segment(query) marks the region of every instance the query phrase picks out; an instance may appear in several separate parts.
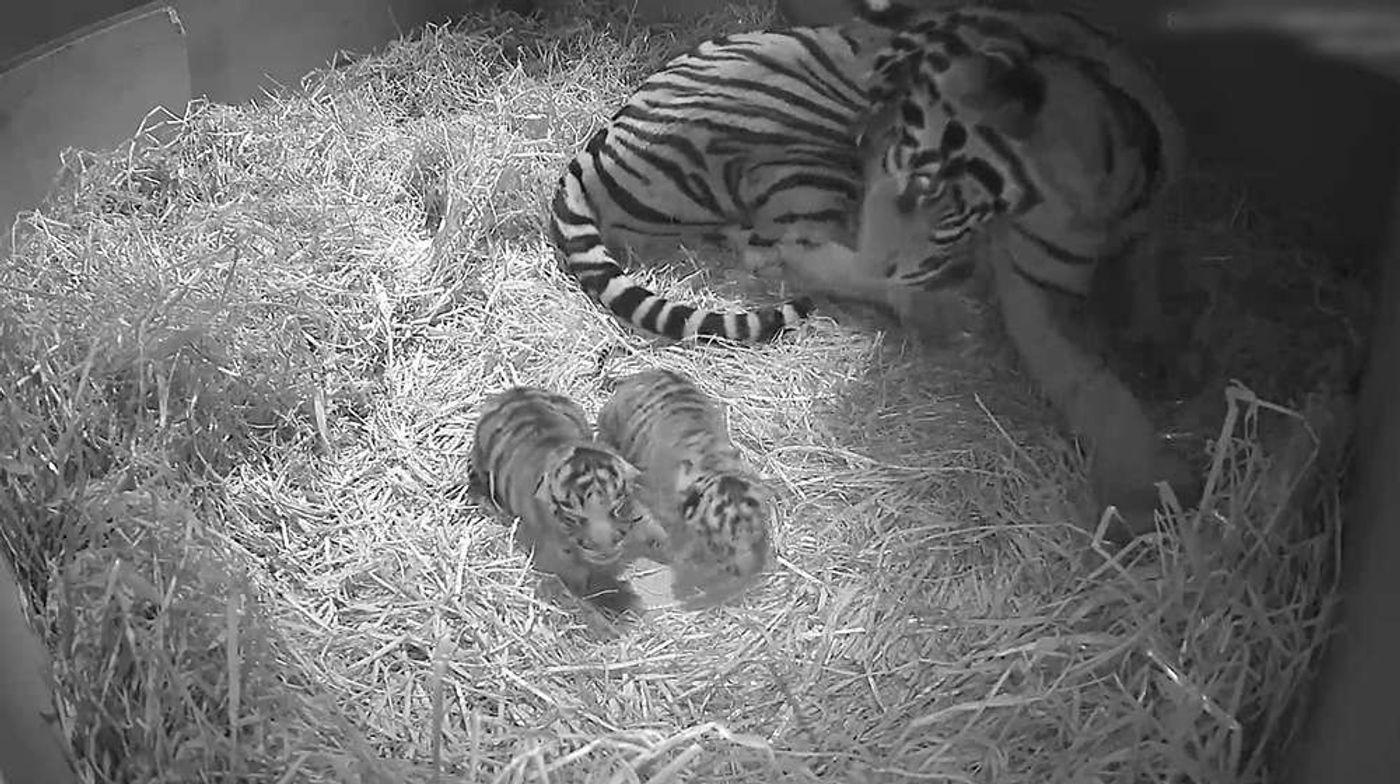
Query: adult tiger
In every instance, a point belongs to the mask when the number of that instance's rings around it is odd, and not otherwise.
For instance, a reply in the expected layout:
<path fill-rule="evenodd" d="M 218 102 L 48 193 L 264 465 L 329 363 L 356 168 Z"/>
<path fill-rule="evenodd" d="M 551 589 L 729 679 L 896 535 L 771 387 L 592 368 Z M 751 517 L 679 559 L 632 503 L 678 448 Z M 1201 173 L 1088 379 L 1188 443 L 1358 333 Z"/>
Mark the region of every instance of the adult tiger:
<path fill-rule="evenodd" d="M 624 377 L 598 415 L 598 435 L 642 471 L 642 501 L 665 531 L 673 583 L 672 594 L 690 607 L 707 606 L 740 593 L 754 582 L 767 564 L 770 548 L 770 490 L 732 445 L 719 405 L 684 374 L 666 369 L 653 369 Z"/>
<path fill-rule="evenodd" d="M 1064 327 L 1075 300 L 1087 296 L 1097 265 L 1106 260 L 1126 264 L 1133 295 L 1132 338 L 1157 337 L 1164 323 L 1156 289 L 1163 200 L 1184 166 L 1186 154 L 1181 125 L 1145 68 L 1106 33 L 1067 13 L 983 5 L 920 14 L 881 0 L 865 0 L 866 17 L 900 28 L 874 62 L 868 93 L 876 110 L 865 118 L 861 139 L 864 191 L 856 250 L 834 243 L 779 253 L 789 276 L 816 290 L 887 303 L 910 322 L 936 315 L 932 292 L 966 280 L 978 267 L 993 279 L 1002 320 L 1030 375 L 1077 433 L 1089 442 L 1094 493 L 1101 502 L 1118 506 L 1131 533 L 1150 529 L 1160 480 L 1188 493 L 1196 484 L 1190 468 L 1164 448 L 1139 401 L 1104 362 L 1069 338 Z"/>
<path fill-rule="evenodd" d="M 844 25 L 744 33 L 706 41 L 649 77 L 567 166 L 552 197 L 551 233 L 566 268 L 586 292 L 640 329 L 677 339 L 700 335 L 747 342 L 768 340 L 812 310 L 806 298 L 750 313 L 719 314 L 660 298 L 627 275 L 613 251 L 639 240 L 725 235 L 751 268 L 852 266 L 849 257 L 834 261 L 826 242 L 860 246 L 862 262 L 842 280 L 805 280 L 823 293 L 886 302 L 905 312 L 919 293 L 900 289 L 943 285 L 963 277 L 966 264 L 946 264 L 983 225 L 1002 218 L 1045 250 L 1019 266 L 1041 283 L 1082 293 L 1097 261 L 1150 236 L 1147 227 L 1184 157 L 1178 124 L 1146 70 L 1109 36 L 1070 14 L 988 2 L 924 12 L 880 0 L 865 0 L 864 18 Z"/>
<path fill-rule="evenodd" d="M 468 462 L 468 486 L 476 495 L 489 499 L 503 514 L 520 517 L 516 532 L 517 545 L 532 552 L 536 569 L 557 575 L 572 593 L 616 612 L 636 607 L 637 597 L 618 577 L 630 562 L 659 544 L 659 530 L 633 498 L 638 470 L 610 448 L 593 440 L 591 424 L 581 407 L 567 396 L 536 387 L 516 386 L 490 396 L 482 405 Z"/>
<path fill-rule="evenodd" d="M 1134 267 L 1135 332 L 1152 333 L 1161 323 L 1155 289 L 1157 225 L 1164 197 L 1185 161 L 1179 124 L 1147 70 L 1113 38 L 1074 15 L 995 2 L 921 11 L 882 0 L 864 0 L 861 18 L 845 25 L 768 31 L 716 38 L 673 60 L 648 79 L 567 166 L 553 198 L 551 227 L 565 266 L 585 291 L 638 328 L 676 339 L 710 335 L 740 341 L 769 340 L 812 309 L 806 298 L 750 313 L 713 313 L 668 300 L 634 282 L 617 262 L 612 249 L 634 238 L 725 235 L 754 271 L 777 270 L 806 293 L 880 303 L 914 325 L 934 329 L 940 324 L 938 292 L 980 271 L 992 277 L 1006 328 L 1032 377 L 1094 450 L 1093 475 L 1100 500 L 1131 510 L 1138 530 L 1150 525 L 1157 479 L 1189 484 L 1187 468 L 1164 452 L 1140 403 L 1101 361 L 1066 337 L 1062 322 L 1066 302 L 1084 296 L 1099 262 L 1121 256 Z"/>

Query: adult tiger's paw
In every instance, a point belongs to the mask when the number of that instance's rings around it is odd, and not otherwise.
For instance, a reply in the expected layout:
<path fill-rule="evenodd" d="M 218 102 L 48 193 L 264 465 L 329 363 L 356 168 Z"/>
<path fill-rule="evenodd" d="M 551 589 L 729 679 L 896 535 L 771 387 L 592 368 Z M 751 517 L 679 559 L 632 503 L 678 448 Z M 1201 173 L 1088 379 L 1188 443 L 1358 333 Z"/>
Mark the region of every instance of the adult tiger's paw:
<path fill-rule="evenodd" d="M 1091 486 L 1094 503 L 1094 513 L 1091 520 L 1086 521 L 1091 531 L 1097 531 L 1106 510 L 1111 506 L 1116 509 L 1117 515 L 1110 515 L 1104 534 L 1107 539 L 1119 544 L 1125 544 L 1135 538 L 1156 530 L 1155 513 L 1161 505 L 1162 494 L 1157 484 L 1165 481 L 1182 507 L 1192 507 L 1200 496 L 1203 484 L 1200 475 L 1184 460 L 1163 446 L 1149 453 L 1101 455 L 1091 463 Z"/>
<path fill-rule="evenodd" d="M 860 267 L 854 249 L 834 241 L 817 242 L 785 237 L 775 248 L 787 277 L 793 284 L 812 291 L 839 295 L 863 283 L 865 276 Z M 867 298 L 862 294 L 857 293 L 857 298 Z"/>
<path fill-rule="evenodd" d="M 768 247 L 749 245 L 742 248 L 740 252 L 740 257 L 745 269 L 756 277 L 763 279 L 779 279 L 784 276 L 785 268 L 783 256 L 775 246 Z"/>
<path fill-rule="evenodd" d="M 924 340 L 936 346 L 945 346 L 979 333 L 982 315 L 980 309 L 969 299 L 956 290 L 930 291 L 913 288 L 900 288 L 891 293 L 891 308 L 895 310 L 901 323 Z"/>

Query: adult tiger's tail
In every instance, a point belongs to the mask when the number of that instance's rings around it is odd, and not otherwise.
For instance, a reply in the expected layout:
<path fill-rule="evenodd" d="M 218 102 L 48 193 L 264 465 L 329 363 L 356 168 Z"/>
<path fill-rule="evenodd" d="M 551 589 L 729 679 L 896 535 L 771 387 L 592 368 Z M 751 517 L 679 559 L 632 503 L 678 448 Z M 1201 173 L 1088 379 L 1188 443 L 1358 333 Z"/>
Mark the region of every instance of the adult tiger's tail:
<path fill-rule="evenodd" d="M 780 333 L 804 320 L 815 308 L 808 298 L 795 298 L 777 306 L 736 313 L 703 309 L 662 297 L 634 280 L 613 257 L 603 240 L 598 219 L 583 185 L 582 162 L 575 158 L 560 179 L 552 200 L 550 220 L 552 241 L 560 254 L 563 269 L 574 278 L 585 292 L 617 316 L 641 330 L 676 340 L 691 338 L 721 338 L 740 343 L 770 342 Z"/>

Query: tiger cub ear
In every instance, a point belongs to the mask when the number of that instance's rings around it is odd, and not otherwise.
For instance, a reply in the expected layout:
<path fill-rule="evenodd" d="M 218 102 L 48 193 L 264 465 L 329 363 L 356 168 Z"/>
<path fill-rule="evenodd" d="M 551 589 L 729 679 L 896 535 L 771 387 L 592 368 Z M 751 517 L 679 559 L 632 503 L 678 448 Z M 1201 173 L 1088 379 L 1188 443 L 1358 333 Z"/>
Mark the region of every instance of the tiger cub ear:
<path fill-rule="evenodd" d="M 534 497 L 541 502 L 549 503 L 555 494 L 556 489 L 555 482 L 560 468 L 573 458 L 576 450 L 573 445 L 558 448 L 548 453 L 540 472 L 539 478 L 534 490 Z"/>
<path fill-rule="evenodd" d="M 533 492 L 533 496 L 539 501 L 545 503 L 549 503 L 552 496 L 551 480 L 552 471 L 544 471 L 540 475 Z"/>
<path fill-rule="evenodd" d="M 624 458 L 618 456 L 616 460 L 619 474 L 623 481 L 628 482 L 636 480 L 642 473 L 640 469 L 632 463 Z"/>

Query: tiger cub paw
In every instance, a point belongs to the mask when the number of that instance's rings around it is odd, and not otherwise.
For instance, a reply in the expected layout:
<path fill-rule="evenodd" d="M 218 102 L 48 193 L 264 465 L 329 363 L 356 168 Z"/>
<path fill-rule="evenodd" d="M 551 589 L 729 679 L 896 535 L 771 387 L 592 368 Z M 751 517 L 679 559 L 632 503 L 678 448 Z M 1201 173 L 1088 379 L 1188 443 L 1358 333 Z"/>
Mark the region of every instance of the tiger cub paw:
<path fill-rule="evenodd" d="M 647 515 L 628 532 L 621 545 L 623 552 L 622 563 L 630 563 L 640 558 L 645 558 L 658 563 L 669 564 L 672 560 L 670 537 L 660 523 L 651 516 Z"/>

